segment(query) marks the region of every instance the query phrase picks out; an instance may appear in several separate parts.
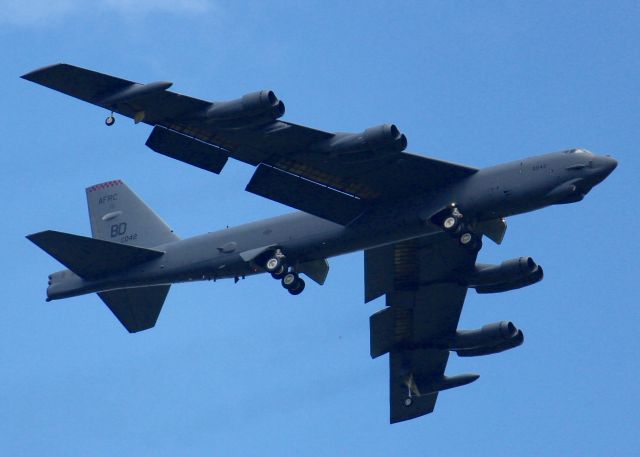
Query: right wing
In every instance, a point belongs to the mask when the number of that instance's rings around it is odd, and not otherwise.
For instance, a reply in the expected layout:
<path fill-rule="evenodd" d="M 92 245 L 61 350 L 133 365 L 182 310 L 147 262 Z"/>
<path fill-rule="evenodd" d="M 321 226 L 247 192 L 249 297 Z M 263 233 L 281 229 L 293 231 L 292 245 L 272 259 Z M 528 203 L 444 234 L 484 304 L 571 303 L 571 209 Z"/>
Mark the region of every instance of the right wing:
<path fill-rule="evenodd" d="M 66 64 L 57 64 L 27 73 L 23 78 L 155 127 L 146 143 L 154 151 L 215 173 L 220 173 L 229 157 L 258 167 L 246 190 L 270 199 L 343 225 L 347 224 L 368 209 L 370 205 L 379 200 L 390 201 L 439 188 L 475 173 L 478 169 L 404 152 L 407 140 L 393 125 L 375 127 L 358 134 L 332 133 L 278 120 L 284 112 L 284 106 L 271 91 L 249 94 L 237 100 L 228 102 L 211 102 L 190 97 L 166 90 L 172 83 L 162 82 L 141 84 Z M 261 112 L 251 104 L 257 100 L 266 104 Z M 246 116 L 238 115 L 239 110 L 246 110 Z"/>
<path fill-rule="evenodd" d="M 371 316 L 371 356 L 376 357 L 389 352 L 390 380 L 390 422 L 394 423 L 418 417 L 433 411 L 439 391 L 467 384 L 477 379 L 478 375 L 470 374 L 448 378 L 444 374 L 450 352 L 445 342 L 455 335 L 468 286 L 459 284 L 456 278 L 472 269 L 478 253 L 459 245 L 457 240 L 443 233 L 414 239 L 365 251 L 365 292 L 367 301 L 386 293 L 387 308 Z"/>

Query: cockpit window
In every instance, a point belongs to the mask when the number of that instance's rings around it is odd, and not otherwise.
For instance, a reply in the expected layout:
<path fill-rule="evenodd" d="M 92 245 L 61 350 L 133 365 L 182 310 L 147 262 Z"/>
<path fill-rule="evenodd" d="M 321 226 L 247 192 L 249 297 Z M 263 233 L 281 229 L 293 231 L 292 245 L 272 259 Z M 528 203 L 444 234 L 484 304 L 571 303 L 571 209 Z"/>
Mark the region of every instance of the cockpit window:
<path fill-rule="evenodd" d="M 584 154 L 588 154 L 590 152 L 585 149 L 579 148 L 575 149 L 574 149 L 563 151 L 566 153 Z"/>

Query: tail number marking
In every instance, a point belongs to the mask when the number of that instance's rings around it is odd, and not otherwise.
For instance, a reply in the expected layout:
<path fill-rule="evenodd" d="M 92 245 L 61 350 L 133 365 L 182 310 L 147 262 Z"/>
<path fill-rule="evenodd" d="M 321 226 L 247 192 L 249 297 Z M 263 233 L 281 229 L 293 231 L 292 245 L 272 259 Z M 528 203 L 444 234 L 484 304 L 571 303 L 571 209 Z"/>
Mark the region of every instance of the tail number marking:
<path fill-rule="evenodd" d="M 127 230 L 127 226 L 126 222 L 122 222 L 122 223 L 111 225 L 111 238 L 116 238 L 114 237 L 125 235 Z"/>
<path fill-rule="evenodd" d="M 136 241 L 138 234 L 136 233 L 127 235 L 127 225 L 126 221 L 121 223 L 111 225 L 111 238 L 120 237 L 119 243 L 126 243 L 130 241 Z"/>

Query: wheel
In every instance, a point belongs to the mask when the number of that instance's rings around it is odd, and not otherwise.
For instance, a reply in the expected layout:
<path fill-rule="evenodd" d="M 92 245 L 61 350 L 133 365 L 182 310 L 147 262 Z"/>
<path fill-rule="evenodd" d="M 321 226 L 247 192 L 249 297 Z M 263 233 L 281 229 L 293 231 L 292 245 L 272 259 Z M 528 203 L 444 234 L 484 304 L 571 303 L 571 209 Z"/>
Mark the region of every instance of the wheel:
<path fill-rule="evenodd" d="M 456 230 L 455 229 L 458 224 L 458 220 L 456 217 L 452 216 L 448 216 L 448 217 L 444 219 L 443 224 L 442 224 L 444 229 L 448 231 L 451 231 Z"/>
<path fill-rule="evenodd" d="M 413 401 L 414 400 L 410 397 L 406 397 L 408 398 L 405 398 L 404 403 L 405 407 L 408 407 L 412 405 Z"/>
<path fill-rule="evenodd" d="M 105 119 L 105 124 L 108 126 L 112 126 L 115 122 L 115 118 L 112 114 Z"/>
<path fill-rule="evenodd" d="M 266 261 L 265 266 L 266 271 L 273 273 L 279 271 L 282 266 L 282 261 L 280 258 L 276 257 L 271 257 Z"/>
<path fill-rule="evenodd" d="M 305 286 L 305 282 L 302 278 L 298 278 L 293 288 L 288 289 L 289 293 L 292 295 L 299 295 L 304 290 Z"/>
<path fill-rule="evenodd" d="M 452 232 L 456 232 L 459 230 L 463 216 L 456 206 L 453 206 L 450 213 L 442 222 L 442 225 L 445 231 Z"/>
<path fill-rule="evenodd" d="M 287 272 L 287 267 L 283 264 L 281 264 L 279 268 L 275 271 L 271 272 L 271 276 L 275 279 L 279 280 L 283 278 Z"/>
<path fill-rule="evenodd" d="M 299 278 L 297 274 L 293 272 L 287 272 L 282 278 L 281 282 L 283 287 L 288 290 L 294 289 Z"/>
<path fill-rule="evenodd" d="M 459 243 L 464 247 L 471 251 L 479 251 L 482 246 L 482 242 L 481 237 L 469 232 L 466 232 L 461 235 L 459 239 Z"/>
<path fill-rule="evenodd" d="M 461 245 L 467 245 L 473 241 L 473 234 L 469 232 L 465 232 L 460 236 L 459 240 Z"/>

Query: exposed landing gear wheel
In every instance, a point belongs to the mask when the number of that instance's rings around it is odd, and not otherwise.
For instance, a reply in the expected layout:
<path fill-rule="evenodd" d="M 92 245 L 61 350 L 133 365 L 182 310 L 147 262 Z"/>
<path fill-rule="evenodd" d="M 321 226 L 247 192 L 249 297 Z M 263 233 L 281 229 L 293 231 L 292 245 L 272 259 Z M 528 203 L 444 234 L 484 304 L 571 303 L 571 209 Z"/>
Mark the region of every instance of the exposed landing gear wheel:
<path fill-rule="evenodd" d="M 451 231 L 455 229 L 455 227 L 458 223 L 458 219 L 453 216 L 450 216 L 445 219 L 443 223 L 443 227 L 447 230 Z"/>
<path fill-rule="evenodd" d="M 280 272 L 280 270 L 284 268 L 284 266 L 281 258 L 277 257 L 271 257 L 266 261 L 265 266 L 266 271 L 272 273 Z"/>
<path fill-rule="evenodd" d="M 297 274 L 293 272 L 287 272 L 282 278 L 281 282 L 283 287 L 288 290 L 292 289 L 295 285 L 299 278 Z"/>
<path fill-rule="evenodd" d="M 292 295 L 299 295 L 303 291 L 305 287 L 305 283 L 303 279 L 302 278 L 298 278 L 293 288 L 288 289 L 288 292 Z"/>
<path fill-rule="evenodd" d="M 283 277 L 281 281 L 283 287 L 289 291 L 293 295 L 298 295 L 303 291 L 305 287 L 305 283 L 303 279 L 298 276 L 296 272 L 287 272 Z"/>
<path fill-rule="evenodd" d="M 105 119 L 105 123 L 107 126 L 111 126 L 114 125 L 115 121 L 115 116 L 114 118 L 113 113 L 112 113 Z"/>
<path fill-rule="evenodd" d="M 454 206 L 451 210 L 449 215 L 445 217 L 442 222 L 442 226 L 445 231 L 450 232 L 454 232 L 454 233 L 460 229 L 461 223 L 463 216 L 460 212 L 457 207 Z"/>
<path fill-rule="evenodd" d="M 478 251 L 482 246 L 482 242 L 480 236 L 474 234 L 470 232 L 464 232 L 459 238 L 459 243 L 464 247 L 472 251 Z"/>
<path fill-rule="evenodd" d="M 281 264 L 279 268 L 275 271 L 271 272 L 271 275 L 274 279 L 279 280 L 283 278 L 287 273 L 287 267 L 283 264 Z"/>
<path fill-rule="evenodd" d="M 473 238 L 473 234 L 469 232 L 465 232 L 460 236 L 459 240 L 461 245 L 467 245 L 472 242 Z"/>
<path fill-rule="evenodd" d="M 404 401 L 404 406 L 406 407 L 410 407 L 412 405 L 413 401 L 412 397 L 406 397 Z"/>

